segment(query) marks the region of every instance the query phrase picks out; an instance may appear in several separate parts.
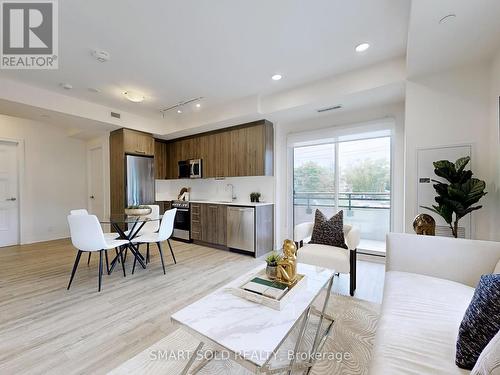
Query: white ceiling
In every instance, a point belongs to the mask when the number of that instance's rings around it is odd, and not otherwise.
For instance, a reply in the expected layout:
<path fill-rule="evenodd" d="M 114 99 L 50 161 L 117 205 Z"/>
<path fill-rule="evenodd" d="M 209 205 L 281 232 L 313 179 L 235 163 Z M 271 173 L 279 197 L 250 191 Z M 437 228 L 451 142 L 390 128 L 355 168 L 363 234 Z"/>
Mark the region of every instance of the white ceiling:
<path fill-rule="evenodd" d="M 490 58 L 500 49 L 500 0 L 418 0 L 412 2 L 409 32 L 407 61 L 408 73 L 410 77 L 436 72 L 457 66 L 464 65 Z M 449 14 L 456 14 L 456 18 L 443 24 L 438 23 L 440 19 Z"/>
<path fill-rule="evenodd" d="M 147 117 L 160 118 L 159 109 L 172 105 L 180 101 L 200 96 L 206 97 L 200 110 L 229 103 L 239 98 L 285 90 L 315 80 L 368 66 L 406 53 L 410 0 L 317 0 L 313 1 L 293 0 L 245 0 L 193 1 L 153 0 L 149 1 L 125 0 L 106 1 L 98 0 L 59 1 L 59 36 L 60 50 L 59 71 L 0 71 L 0 77 L 13 79 Z M 126 90 L 136 90 L 146 95 L 146 101 L 140 104 L 128 102 L 121 93 Z M 99 63 L 90 55 L 94 48 L 104 49 L 111 54 L 111 62 Z M 361 55 L 354 52 L 354 46 L 367 40 L 373 47 Z M 62 82 L 71 83 L 75 89 L 67 92 L 58 85 Z M 276 83 L 269 78 L 276 72 L 285 77 Z M 98 88 L 100 93 L 89 92 L 88 88 Z"/>
<path fill-rule="evenodd" d="M 119 126 L 115 126 L 110 124 L 97 121 L 93 121 L 89 119 L 54 111 L 28 105 L 0 99 L 0 113 L 10 116 L 23 118 L 56 126 L 62 128 L 68 136 L 84 140 L 90 140 L 103 134 L 103 132 L 110 131 L 120 128 Z"/>

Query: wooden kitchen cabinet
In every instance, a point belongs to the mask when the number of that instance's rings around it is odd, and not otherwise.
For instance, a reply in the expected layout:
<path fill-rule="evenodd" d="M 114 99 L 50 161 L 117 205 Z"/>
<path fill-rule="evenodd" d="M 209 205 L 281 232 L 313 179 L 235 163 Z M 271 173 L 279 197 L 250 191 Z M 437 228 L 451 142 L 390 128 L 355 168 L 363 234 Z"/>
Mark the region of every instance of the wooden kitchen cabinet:
<path fill-rule="evenodd" d="M 201 244 L 213 247 L 238 251 L 238 249 L 228 249 L 228 207 L 240 207 L 219 203 L 191 203 L 191 236 L 192 240 L 197 241 Z M 253 208 L 255 244 L 255 253 L 249 253 L 255 257 L 261 256 L 274 249 L 274 205 L 260 205 Z"/>
<path fill-rule="evenodd" d="M 167 179 L 178 179 L 178 161 L 182 160 L 181 157 L 181 152 L 180 154 L 181 148 L 179 142 L 170 142 L 166 144 L 167 150 Z"/>
<path fill-rule="evenodd" d="M 155 149 L 155 141 L 151 134 L 141 132 L 133 130 L 127 129 L 120 129 L 123 133 L 123 138 L 124 152 L 128 154 L 132 154 L 153 156 Z"/>
<path fill-rule="evenodd" d="M 201 223 L 201 240 L 208 243 L 212 244 L 225 246 L 227 242 L 227 230 L 226 226 L 227 220 L 227 211 L 225 205 L 217 204 L 201 204 L 201 213 L 200 217 Z"/>
<path fill-rule="evenodd" d="M 231 172 L 230 168 L 231 162 L 231 141 L 230 132 L 223 132 L 215 134 L 215 153 L 216 173 L 215 177 L 227 177 L 231 176 Z"/>
<path fill-rule="evenodd" d="M 202 239 L 201 215 L 201 204 L 192 203 L 190 204 L 191 226 L 191 237 L 193 240 L 197 240 L 201 241 Z"/>
<path fill-rule="evenodd" d="M 170 141 L 167 145 L 168 162 L 166 175 L 170 178 L 177 178 L 177 171 L 178 161 L 182 160 L 202 158 L 202 178 L 213 178 L 243 176 L 273 176 L 273 155 L 274 135 L 273 124 L 265 120 L 255 122 Z"/>
<path fill-rule="evenodd" d="M 155 150 L 154 154 L 155 166 L 155 179 L 165 179 L 169 178 L 167 175 L 167 169 L 168 169 L 167 165 L 168 161 L 167 150 L 167 145 L 164 141 L 155 140 Z"/>

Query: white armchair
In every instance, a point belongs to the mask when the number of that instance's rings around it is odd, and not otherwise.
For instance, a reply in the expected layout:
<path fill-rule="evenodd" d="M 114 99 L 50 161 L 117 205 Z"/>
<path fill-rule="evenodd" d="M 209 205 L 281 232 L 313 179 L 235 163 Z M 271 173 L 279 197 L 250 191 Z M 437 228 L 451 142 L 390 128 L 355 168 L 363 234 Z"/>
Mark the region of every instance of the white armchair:
<path fill-rule="evenodd" d="M 297 256 L 299 262 L 314 265 L 327 267 L 335 270 L 336 272 L 350 275 L 350 295 L 353 296 L 356 288 L 356 266 L 357 250 L 360 240 L 360 236 L 359 229 L 350 225 L 344 225 L 344 232 L 345 242 L 348 248 L 346 249 L 327 245 L 313 244 L 307 243 L 310 241 L 314 224 L 309 222 L 296 225 L 294 229 L 294 241 L 296 242 L 298 250 Z"/>

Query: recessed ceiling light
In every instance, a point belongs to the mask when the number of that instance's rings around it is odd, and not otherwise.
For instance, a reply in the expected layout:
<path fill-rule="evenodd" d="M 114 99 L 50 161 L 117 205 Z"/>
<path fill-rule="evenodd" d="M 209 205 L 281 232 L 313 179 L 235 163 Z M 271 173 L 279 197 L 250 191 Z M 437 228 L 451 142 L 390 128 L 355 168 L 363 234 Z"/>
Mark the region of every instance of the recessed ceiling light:
<path fill-rule="evenodd" d="M 145 97 L 141 94 L 133 91 L 125 91 L 124 94 L 127 99 L 135 103 L 139 103 L 144 101 Z"/>
<path fill-rule="evenodd" d="M 70 90 L 74 87 L 69 83 L 60 83 L 60 86 L 65 89 L 68 90 Z"/>
<path fill-rule="evenodd" d="M 280 74 L 276 74 L 271 77 L 273 79 L 271 80 L 277 81 L 282 79 L 282 75 Z"/>
<path fill-rule="evenodd" d="M 369 49 L 370 48 L 370 44 L 368 43 L 362 43 L 358 45 L 357 45 L 355 49 L 357 53 L 358 52 L 363 52 Z"/>
<path fill-rule="evenodd" d="M 439 20 L 439 24 L 443 24 L 453 20 L 456 18 L 456 14 L 449 14 L 443 17 Z"/>
<path fill-rule="evenodd" d="M 200 102 L 199 104 L 198 102 L 195 106 L 197 107 L 195 108 L 200 108 L 201 106 Z"/>
<path fill-rule="evenodd" d="M 177 109 L 177 112 L 178 114 L 182 114 L 182 110 L 181 109 Z"/>

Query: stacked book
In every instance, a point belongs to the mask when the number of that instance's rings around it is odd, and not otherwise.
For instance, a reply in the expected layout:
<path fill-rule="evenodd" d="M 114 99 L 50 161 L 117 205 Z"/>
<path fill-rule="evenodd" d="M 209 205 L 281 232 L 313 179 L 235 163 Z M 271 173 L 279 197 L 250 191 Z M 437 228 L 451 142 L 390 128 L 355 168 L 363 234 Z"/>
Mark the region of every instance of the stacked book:
<path fill-rule="evenodd" d="M 276 281 L 271 280 L 263 277 L 255 277 L 240 287 L 247 291 L 270 298 L 277 300 L 280 300 L 282 296 L 286 294 L 289 288 L 286 284 Z"/>

